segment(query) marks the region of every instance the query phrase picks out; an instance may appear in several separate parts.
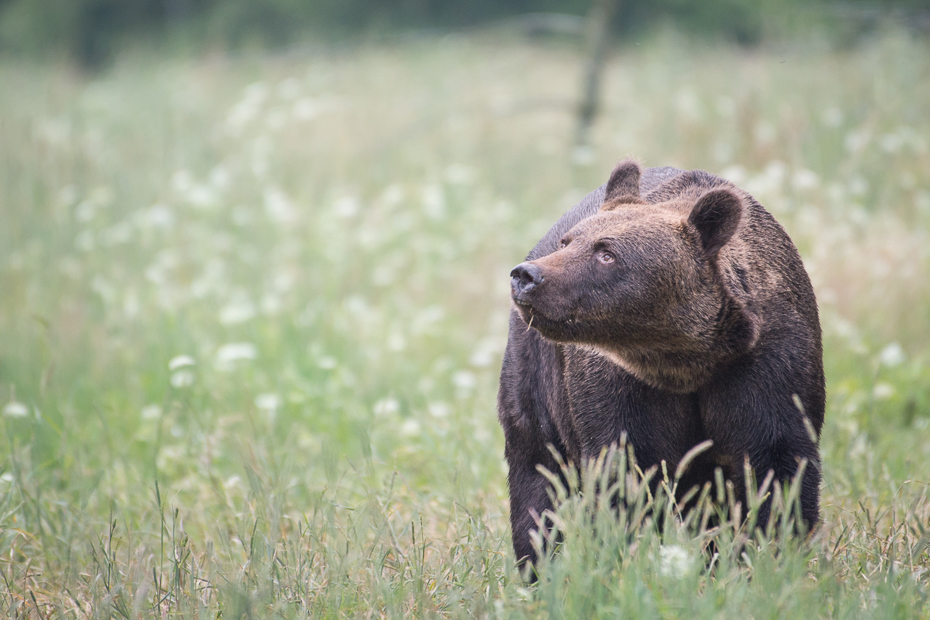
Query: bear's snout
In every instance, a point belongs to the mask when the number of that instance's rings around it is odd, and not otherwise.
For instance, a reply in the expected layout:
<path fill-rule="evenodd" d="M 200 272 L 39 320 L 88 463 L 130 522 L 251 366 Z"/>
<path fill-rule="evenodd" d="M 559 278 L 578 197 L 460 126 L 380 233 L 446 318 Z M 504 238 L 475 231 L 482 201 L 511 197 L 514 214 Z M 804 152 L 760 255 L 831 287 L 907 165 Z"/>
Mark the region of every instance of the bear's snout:
<path fill-rule="evenodd" d="M 537 265 L 529 262 L 525 262 L 516 266 L 511 272 L 511 290 L 513 299 L 518 302 L 523 301 L 524 296 L 526 295 L 543 282 L 544 278 L 542 271 Z"/>

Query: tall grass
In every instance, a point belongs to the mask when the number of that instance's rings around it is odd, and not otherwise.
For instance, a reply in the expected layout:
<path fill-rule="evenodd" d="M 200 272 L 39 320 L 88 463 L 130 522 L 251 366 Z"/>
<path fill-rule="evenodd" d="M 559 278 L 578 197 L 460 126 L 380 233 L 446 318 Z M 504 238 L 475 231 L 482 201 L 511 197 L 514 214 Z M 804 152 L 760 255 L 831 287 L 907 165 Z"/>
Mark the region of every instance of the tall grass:
<path fill-rule="evenodd" d="M 0 612 L 15 618 L 152 617 L 475 617 L 708 616 L 900 617 L 930 615 L 926 597 L 930 465 L 930 180 L 930 51 L 925 43 L 892 32 L 853 51 L 702 49 L 668 36 L 620 51 L 608 67 L 606 107 L 589 150 L 572 149 L 573 110 L 581 63 L 576 50 L 477 36 L 292 56 L 162 61 L 135 55 L 91 81 L 61 67 L 0 61 Z M 516 571 L 510 547 L 502 437 L 495 416 L 496 384 L 509 307 L 507 274 L 562 211 L 604 180 L 615 160 L 629 153 L 646 163 L 713 170 L 749 189 L 785 225 L 800 248 L 818 293 L 825 334 L 829 402 L 824 433 L 824 524 L 808 543 L 787 537 L 750 538 L 733 523 L 705 533 L 672 517 L 660 531 L 646 516 L 672 508 L 658 501 L 635 525 L 598 504 L 591 493 L 575 495 L 559 509 L 560 552 L 542 562 L 538 586 L 527 587 Z"/>

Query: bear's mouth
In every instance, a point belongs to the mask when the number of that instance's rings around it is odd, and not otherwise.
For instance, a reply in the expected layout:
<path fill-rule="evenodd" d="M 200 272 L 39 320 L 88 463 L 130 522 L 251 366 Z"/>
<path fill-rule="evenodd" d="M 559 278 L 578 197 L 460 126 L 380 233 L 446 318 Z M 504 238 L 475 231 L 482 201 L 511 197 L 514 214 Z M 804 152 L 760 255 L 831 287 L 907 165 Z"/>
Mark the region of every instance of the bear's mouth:
<path fill-rule="evenodd" d="M 514 299 L 514 303 L 521 317 L 528 327 L 536 330 L 545 337 L 553 340 L 566 341 L 571 340 L 579 324 L 573 317 L 559 318 L 552 318 L 541 312 L 535 307 L 525 301 Z"/>

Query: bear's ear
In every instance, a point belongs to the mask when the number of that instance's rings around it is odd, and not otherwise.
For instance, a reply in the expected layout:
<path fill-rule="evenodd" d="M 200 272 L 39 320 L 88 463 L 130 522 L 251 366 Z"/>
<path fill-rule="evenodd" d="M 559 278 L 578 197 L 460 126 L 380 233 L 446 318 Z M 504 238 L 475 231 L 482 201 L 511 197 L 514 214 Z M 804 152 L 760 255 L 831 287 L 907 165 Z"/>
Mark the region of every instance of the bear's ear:
<path fill-rule="evenodd" d="M 620 204 L 642 203 L 639 194 L 639 184 L 641 173 L 641 168 L 635 161 L 627 159 L 619 163 L 612 173 L 607 183 L 605 195 L 602 205 L 602 210 L 609 210 Z"/>
<path fill-rule="evenodd" d="M 743 206 L 741 198 L 735 193 L 728 189 L 721 188 L 708 191 L 701 196 L 692 209 L 687 222 L 696 229 L 700 237 L 703 252 L 705 257 L 714 256 L 730 239 L 736 231 L 742 217 Z"/>

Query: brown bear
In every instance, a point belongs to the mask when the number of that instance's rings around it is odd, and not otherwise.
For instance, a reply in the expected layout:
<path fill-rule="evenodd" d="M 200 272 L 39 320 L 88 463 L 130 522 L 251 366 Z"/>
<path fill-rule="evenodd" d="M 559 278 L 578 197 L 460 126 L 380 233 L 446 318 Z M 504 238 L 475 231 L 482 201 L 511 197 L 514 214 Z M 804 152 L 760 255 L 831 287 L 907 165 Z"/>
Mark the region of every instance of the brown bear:
<path fill-rule="evenodd" d="M 682 493 L 713 480 L 716 467 L 733 483 L 738 500 L 745 504 L 744 463 L 748 460 L 759 482 L 771 471 L 777 481 L 791 481 L 806 460 L 800 495 L 801 515 L 808 529 L 819 521 L 820 458 L 817 446 L 824 415 L 825 395 L 820 324 L 814 292 L 797 251 L 786 232 L 756 200 L 727 181 L 706 172 L 661 168 L 642 169 L 633 161 L 623 161 L 605 184 L 564 215 L 511 274 L 512 306 L 509 336 L 503 362 L 498 400 L 499 418 L 505 432 L 514 552 L 521 565 L 536 560 L 529 533 L 551 506 L 548 482 L 537 467 L 559 470 L 549 446 L 578 466 L 626 436 L 643 471 L 664 461 L 672 473 L 689 450 L 708 439 L 713 445 L 690 464 L 678 487 Z M 766 504 L 759 510 L 758 525 L 764 528 L 771 508 Z"/>

